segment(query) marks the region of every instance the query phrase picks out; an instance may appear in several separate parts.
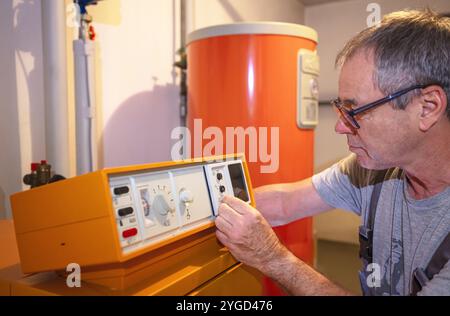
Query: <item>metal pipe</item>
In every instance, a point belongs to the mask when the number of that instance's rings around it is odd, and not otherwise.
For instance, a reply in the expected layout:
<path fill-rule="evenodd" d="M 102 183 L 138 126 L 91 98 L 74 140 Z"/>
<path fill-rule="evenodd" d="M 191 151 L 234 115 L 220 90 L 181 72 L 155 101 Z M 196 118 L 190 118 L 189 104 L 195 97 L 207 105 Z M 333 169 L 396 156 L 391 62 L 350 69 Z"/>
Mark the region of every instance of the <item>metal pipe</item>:
<path fill-rule="evenodd" d="M 81 175 L 93 171 L 97 169 L 97 151 L 95 115 L 95 58 L 95 44 L 88 39 L 82 40 L 73 41 L 75 69 L 75 90 L 76 112 L 76 137 L 77 159 L 77 175 Z"/>
<path fill-rule="evenodd" d="M 187 63 L 186 47 L 187 27 L 187 15 L 186 0 L 180 0 L 180 53 L 182 67 L 180 67 L 181 80 L 180 81 L 180 125 L 184 127 L 186 126 L 187 110 Z M 184 66 L 183 63 L 183 58 L 184 60 Z"/>
<path fill-rule="evenodd" d="M 45 116 L 46 158 L 52 165 L 55 171 L 67 177 L 70 176 L 68 112 L 67 71 L 66 46 L 66 25 L 65 20 L 66 16 L 65 5 L 65 1 L 41 0 L 42 22 L 43 60 L 44 84 Z"/>
<path fill-rule="evenodd" d="M 181 47 L 185 47 L 186 43 L 187 31 L 187 15 L 186 0 L 180 0 L 180 45 Z"/>

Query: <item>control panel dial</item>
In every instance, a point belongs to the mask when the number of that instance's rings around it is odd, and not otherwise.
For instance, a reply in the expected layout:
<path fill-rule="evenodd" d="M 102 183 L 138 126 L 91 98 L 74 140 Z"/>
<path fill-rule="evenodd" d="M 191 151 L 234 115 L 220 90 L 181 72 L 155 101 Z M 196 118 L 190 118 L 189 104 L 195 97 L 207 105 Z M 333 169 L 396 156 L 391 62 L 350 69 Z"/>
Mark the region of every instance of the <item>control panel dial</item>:
<path fill-rule="evenodd" d="M 194 201 L 194 197 L 192 191 L 189 190 L 185 188 L 182 188 L 179 192 L 179 197 L 181 204 L 181 212 L 187 214 L 185 215 L 187 220 L 190 220 L 191 216 L 190 210 L 190 206 Z"/>
<path fill-rule="evenodd" d="M 175 216 L 175 205 L 174 200 L 171 194 L 172 194 L 169 188 L 164 185 L 159 185 L 155 188 L 152 189 L 155 195 L 153 201 L 152 206 L 155 211 L 158 220 L 162 225 L 166 226 L 170 226 L 170 218 Z"/>

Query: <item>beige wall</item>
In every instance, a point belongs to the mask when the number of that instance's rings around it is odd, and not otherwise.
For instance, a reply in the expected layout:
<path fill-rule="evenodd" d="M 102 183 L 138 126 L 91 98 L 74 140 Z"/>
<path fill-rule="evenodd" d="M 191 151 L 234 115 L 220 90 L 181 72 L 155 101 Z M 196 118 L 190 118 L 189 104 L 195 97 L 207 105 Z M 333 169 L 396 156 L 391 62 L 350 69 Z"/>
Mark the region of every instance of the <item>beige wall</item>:
<path fill-rule="evenodd" d="M 376 1 L 366 0 L 351 0 L 347 1 L 332 2 L 313 6 L 309 6 L 305 8 L 305 24 L 317 30 L 319 35 L 320 41 L 318 48 L 318 52 L 321 59 L 321 75 L 319 79 L 322 100 L 329 100 L 335 96 L 337 92 L 337 86 L 338 72 L 334 66 L 335 57 L 346 41 L 363 29 L 367 26 L 367 18 L 370 13 L 366 11 L 368 3 L 376 3 L 380 5 L 382 15 L 407 8 L 412 9 L 421 9 L 427 6 L 439 12 L 450 12 L 450 1 L 446 0 L 380 0 Z"/>

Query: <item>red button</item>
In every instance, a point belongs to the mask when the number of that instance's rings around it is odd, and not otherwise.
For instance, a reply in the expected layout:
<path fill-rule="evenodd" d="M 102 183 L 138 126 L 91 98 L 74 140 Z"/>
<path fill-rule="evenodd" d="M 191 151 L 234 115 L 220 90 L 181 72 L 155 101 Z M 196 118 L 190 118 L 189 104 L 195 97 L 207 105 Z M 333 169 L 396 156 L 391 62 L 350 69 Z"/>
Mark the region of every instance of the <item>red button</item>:
<path fill-rule="evenodd" d="M 138 232 L 136 228 L 133 228 L 122 232 L 122 234 L 123 238 L 127 238 L 137 235 L 137 231 Z"/>

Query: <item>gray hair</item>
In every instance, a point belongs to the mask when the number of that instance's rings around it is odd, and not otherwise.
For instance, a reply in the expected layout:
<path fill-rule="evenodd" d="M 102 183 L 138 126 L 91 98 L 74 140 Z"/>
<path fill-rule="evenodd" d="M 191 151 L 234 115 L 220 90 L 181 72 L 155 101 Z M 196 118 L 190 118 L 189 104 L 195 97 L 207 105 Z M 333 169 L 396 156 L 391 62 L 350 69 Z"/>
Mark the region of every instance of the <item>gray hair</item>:
<path fill-rule="evenodd" d="M 447 116 L 450 120 L 450 18 L 440 16 L 436 13 L 428 9 L 424 11 L 418 11 L 412 10 L 395 12 L 384 16 L 380 24 L 363 30 L 348 42 L 336 58 L 336 66 L 341 66 L 350 58 L 360 51 L 373 52 L 375 68 L 374 81 L 380 90 L 387 95 L 402 89 L 415 85 L 436 84 L 441 86 L 445 91 L 447 98 Z M 403 109 L 408 105 L 414 95 L 421 93 L 417 90 L 392 101 L 396 107 Z"/>

